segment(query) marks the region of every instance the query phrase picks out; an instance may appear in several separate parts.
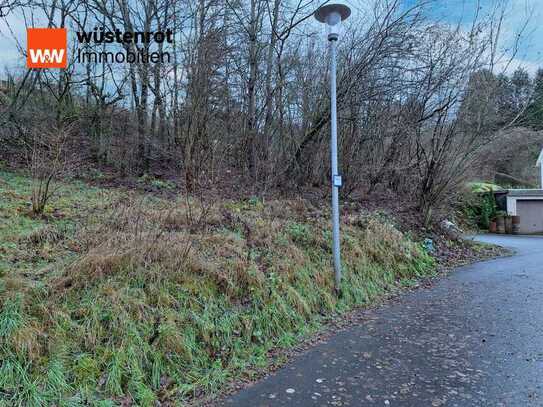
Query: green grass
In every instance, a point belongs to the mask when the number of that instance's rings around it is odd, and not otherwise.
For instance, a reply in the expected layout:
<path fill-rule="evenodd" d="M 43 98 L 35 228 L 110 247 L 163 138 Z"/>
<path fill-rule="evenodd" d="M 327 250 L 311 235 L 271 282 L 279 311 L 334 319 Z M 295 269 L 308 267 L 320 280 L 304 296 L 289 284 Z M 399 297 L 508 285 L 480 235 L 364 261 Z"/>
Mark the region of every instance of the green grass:
<path fill-rule="evenodd" d="M 156 400 L 179 403 L 203 393 L 218 392 L 227 381 L 240 376 L 251 377 L 268 363 L 268 351 L 276 346 L 290 347 L 317 330 L 327 318 L 361 305 L 373 303 L 385 292 L 413 284 L 414 279 L 433 273 L 434 261 L 382 217 L 353 215 L 342 224 L 344 272 L 343 295 L 339 301 L 334 295 L 330 258 L 331 247 L 328 218 L 320 216 L 307 221 L 304 201 L 263 201 L 253 198 L 246 201 L 205 203 L 183 199 L 174 202 L 88 187 L 80 183 L 66 183 L 49 205 L 43 218 L 29 216 L 30 180 L 21 176 L 0 172 L 0 263 L 3 271 L 0 277 L 0 405 L 119 405 L 127 399 L 141 406 L 153 406 Z"/>
<path fill-rule="evenodd" d="M 97 189 L 80 182 L 75 182 L 54 186 L 56 192 L 51 203 L 45 209 L 44 216 L 29 216 L 31 205 L 30 201 L 32 182 L 28 177 L 0 171 L 0 276 L 7 271 L 28 272 L 35 271 L 61 258 L 73 254 L 73 250 L 65 245 L 54 245 L 46 244 L 36 247 L 30 245 L 26 238 L 40 237 L 32 235 L 45 230 L 53 231 L 61 236 L 72 236 L 78 221 L 89 216 L 93 212 L 100 211 L 103 203 L 108 201 L 113 194 L 109 191 Z"/>

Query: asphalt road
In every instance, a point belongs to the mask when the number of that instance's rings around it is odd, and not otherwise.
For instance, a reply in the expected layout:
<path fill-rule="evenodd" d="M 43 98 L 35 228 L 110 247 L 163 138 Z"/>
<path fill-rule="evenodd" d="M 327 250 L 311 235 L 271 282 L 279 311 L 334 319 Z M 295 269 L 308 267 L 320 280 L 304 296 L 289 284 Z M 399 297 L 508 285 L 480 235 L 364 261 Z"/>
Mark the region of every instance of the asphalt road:
<path fill-rule="evenodd" d="M 516 256 L 488 261 L 460 268 L 428 289 L 420 289 L 405 294 L 397 301 L 368 312 L 369 321 L 337 333 L 325 343 L 317 346 L 271 376 L 226 400 L 223 405 L 242 406 L 473 406 L 543 406 L 543 237 L 481 236 L 479 240 L 499 244 L 516 250 Z"/>

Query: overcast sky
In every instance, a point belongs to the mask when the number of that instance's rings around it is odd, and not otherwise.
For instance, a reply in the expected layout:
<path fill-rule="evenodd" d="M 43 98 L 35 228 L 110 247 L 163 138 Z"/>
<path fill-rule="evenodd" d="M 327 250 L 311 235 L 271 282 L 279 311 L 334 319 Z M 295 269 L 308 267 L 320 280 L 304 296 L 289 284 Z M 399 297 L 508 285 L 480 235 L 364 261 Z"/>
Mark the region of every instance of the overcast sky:
<path fill-rule="evenodd" d="M 433 19 L 455 24 L 460 21 L 467 26 L 472 22 L 477 5 L 480 6 L 480 16 L 489 15 L 496 4 L 505 5 L 507 12 L 501 42 L 502 49 L 510 49 L 514 45 L 516 36 L 521 33 L 520 48 L 516 54 L 515 59 L 508 70 L 511 71 L 520 65 L 534 75 L 539 67 L 543 67 L 543 0 L 434 0 L 435 2 L 427 11 L 428 15 Z M 420 0 L 404 0 L 404 5 L 408 7 L 415 4 Z M 522 33 L 518 32 L 526 25 Z"/>
<path fill-rule="evenodd" d="M 473 19 L 475 7 L 479 3 L 481 7 L 480 14 L 490 13 L 493 4 L 508 2 L 508 12 L 505 23 L 501 43 L 502 48 L 506 49 L 513 44 L 519 30 L 527 20 L 528 25 L 523 35 L 520 48 L 516 55 L 515 59 L 508 69 L 509 73 L 519 66 L 525 67 L 531 74 L 535 73 L 538 67 L 543 67 L 543 0 L 434 0 L 432 6 L 427 8 L 427 15 L 432 20 L 454 24 L 460 21 L 468 27 Z M 5 68 L 24 67 L 24 60 L 17 51 L 16 42 L 13 37 L 18 38 L 23 47 L 26 47 L 26 38 L 24 21 L 17 14 L 13 13 L 8 16 L 7 21 L 0 19 L 0 74 L 3 74 Z M 349 4 L 354 9 L 354 13 L 361 13 L 373 0 L 346 0 L 342 2 Z M 421 0 L 404 0 L 404 7 L 412 6 Z"/>

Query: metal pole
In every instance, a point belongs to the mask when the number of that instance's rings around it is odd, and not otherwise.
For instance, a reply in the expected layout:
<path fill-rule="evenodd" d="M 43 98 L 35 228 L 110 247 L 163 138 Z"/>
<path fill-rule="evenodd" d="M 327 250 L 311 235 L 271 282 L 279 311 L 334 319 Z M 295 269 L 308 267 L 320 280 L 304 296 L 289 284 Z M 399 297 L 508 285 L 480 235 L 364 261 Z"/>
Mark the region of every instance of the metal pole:
<path fill-rule="evenodd" d="M 330 79 L 331 85 L 331 138 L 330 142 L 331 158 L 332 203 L 333 240 L 333 253 L 335 276 L 335 286 L 336 292 L 340 293 L 341 281 L 340 235 L 339 216 L 339 186 L 336 181 L 336 176 L 339 176 L 338 171 L 337 146 L 337 115 L 336 92 L 336 50 L 337 36 L 332 36 L 330 39 L 331 63 Z"/>

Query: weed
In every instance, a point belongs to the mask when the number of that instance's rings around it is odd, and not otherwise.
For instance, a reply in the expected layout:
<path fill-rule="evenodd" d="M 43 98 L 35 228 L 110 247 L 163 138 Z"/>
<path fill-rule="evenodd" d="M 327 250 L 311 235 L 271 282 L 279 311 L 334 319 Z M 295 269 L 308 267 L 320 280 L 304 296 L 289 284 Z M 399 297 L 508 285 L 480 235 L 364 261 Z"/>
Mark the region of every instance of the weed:
<path fill-rule="evenodd" d="M 309 225 L 297 223 L 291 223 L 287 225 L 287 230 L 293 242 L 298 243 L 303 245 L 307 245 L 311 244 L 312 240 L 313 233 Z"/>
<path fill-rule="evenodd" d="M 149 185 L 158 190 L 175 190 L 177 186 L 173 182 L 156 178 L 149 174 L 145 174 L 138 179 L 138 183 L 142 185 Z"/>

